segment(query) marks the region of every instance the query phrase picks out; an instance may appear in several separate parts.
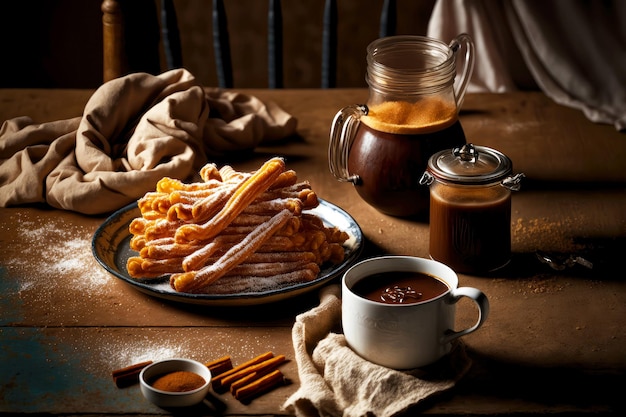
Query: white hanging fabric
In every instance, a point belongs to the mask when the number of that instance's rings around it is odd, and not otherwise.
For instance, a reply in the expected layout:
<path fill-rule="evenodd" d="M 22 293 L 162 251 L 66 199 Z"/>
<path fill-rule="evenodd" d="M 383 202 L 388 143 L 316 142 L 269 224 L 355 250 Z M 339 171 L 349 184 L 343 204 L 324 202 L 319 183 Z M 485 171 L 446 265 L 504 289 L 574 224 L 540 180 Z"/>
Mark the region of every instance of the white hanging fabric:
<path fill-rule="evenodd" d="M 446 41 L 464 32 L 472 36 L 476 45 L 476 63 L 468 92 L 501 92 L 539 88 L 556 102 L 583 111 L 587 118 L 595 122 L 613 124 L 618 131 L 626 130 L 626 2 L 615 0 L 594 1 L 574 0 L 437 0 L 428 27 L 428 36 Z"/>

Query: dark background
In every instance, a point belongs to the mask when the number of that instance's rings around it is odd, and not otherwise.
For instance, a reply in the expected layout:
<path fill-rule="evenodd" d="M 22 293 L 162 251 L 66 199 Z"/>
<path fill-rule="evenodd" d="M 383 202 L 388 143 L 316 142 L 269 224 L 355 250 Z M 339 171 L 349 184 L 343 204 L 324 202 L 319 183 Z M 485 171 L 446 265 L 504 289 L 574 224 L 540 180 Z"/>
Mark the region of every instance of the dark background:
<path fill-rule="evenodd" d="M 3 3 L 0 36 L 2 60 L 0 67 L 0 87 L 75 88 L 96 88 L 102 83 L 102 23 L 101 0 L 21 0 Z M 320 86 L 321 68 L 321 25 L 325 0 L 283 0 L 284 62 L 285 88 L 314 88 Z M 235 88 L 267 87 L 267 0 L 225 0 L 230 34 Z M 338 0 L 339 37 L 337 87 L 365 87 L 365 47 L 378 36 L 379 18 L 383 0 Z M 213 86 L 217 85 L 212 45 L 211 0 L 175 0 L 181 35 L 184 66 L 194 74 L 203 85 Z M 397 34 L 425 35 L 434 0 L 398 0 Z M 158 0 L 126 0 L 127 6 L 135 9 L 133 14 L 137 23 L 133 28 L 136 39 L 147 37 L 156 26 Z M 135 57 L 140 61 L 145 50 L 140 49 Z M 150 73 L 160 69 L 145 67 Z M 163 63 L 162 52 L 157 59 Z"/>

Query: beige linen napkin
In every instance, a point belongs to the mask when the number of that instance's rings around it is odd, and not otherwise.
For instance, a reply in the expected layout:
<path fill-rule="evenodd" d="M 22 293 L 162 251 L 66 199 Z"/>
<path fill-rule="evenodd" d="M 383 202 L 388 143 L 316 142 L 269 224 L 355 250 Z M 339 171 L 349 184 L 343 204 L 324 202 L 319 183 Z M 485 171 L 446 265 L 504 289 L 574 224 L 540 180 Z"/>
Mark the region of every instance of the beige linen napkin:
<path fill-rule="evenodd" d="M 165 176 L 186 180 L 212 158 L 232 152 L 253 149 L 261 143 L 285 138 L 295 133 L 297 120 L 273 103 L 264 103 L 255 97 L 231 91 L 204 89 L 196 83 L 194 76 L 185 69 L 177 69 L 156 76 L 143 73 L 135 73 L 103 84 L 88 101 L 81 117 L 38 124 L 28 117 L 21 117 L 5 121 L 0 130 L 0 207 L 31 203 L 47 203 L 54 207 L 89 214 L 107 213 L 129 204 L 154 188 L 157 181 Z"/>
<path fill-rule="evenodd" d="M 320 291 L 320 305 L 298 316 L 292 330 L 293 342 L 301 387 L 282 405 L 286 410 L 300 416 L 342 416 L 346 417 L 369 416 L 386 417 L 404 412 L 426 399 L 451 388 L 467 371 L 472 364 L 461 343 L 456 344 L 451 353 L 437 363 L 425 368 L 403 372 L 376 365 L 361 358 L 347 346 L 344 336 L 339 333 L 341 312 L 340 287 L 332 284 Z"/>

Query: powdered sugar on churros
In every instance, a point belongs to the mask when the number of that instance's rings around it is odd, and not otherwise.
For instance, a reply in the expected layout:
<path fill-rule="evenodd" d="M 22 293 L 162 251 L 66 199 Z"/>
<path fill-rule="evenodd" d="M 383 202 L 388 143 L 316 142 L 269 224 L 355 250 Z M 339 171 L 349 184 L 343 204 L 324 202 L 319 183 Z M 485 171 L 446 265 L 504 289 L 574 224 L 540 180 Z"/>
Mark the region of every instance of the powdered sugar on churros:
<path fill-rule="evenodd" d="M 147 193 L 139 202 L 142 217 L 134 220 L 129 228 L 132 235 L 131 248 L 140 252 L 139 256 L 129 258 L 127 266 L 130 276 L 140 280 L 169 274 L 171 288 L 180 292 L 226 294 L 246 291 L 259 292 L 295 283 L 314 280 L 324 263 L 338 264 L 344 259 L 343 245 L 349 237 L 344 231 L 325 226 L 315 215 L 302 213 L 319 205 L 317 197 L 307 181 L 299 181 L 295 172 L 287 170 L 282 158 L 271 158 L 253 173 L 238 172 L 228 165 L 219 169 L 213 164 L 208 164 L 200 171 L 204 182 L 185 184 L 165 177 L 158 185 L 156 192 Z M 181 195 L 185 195 L 184 207 L 180 205 Z"/>

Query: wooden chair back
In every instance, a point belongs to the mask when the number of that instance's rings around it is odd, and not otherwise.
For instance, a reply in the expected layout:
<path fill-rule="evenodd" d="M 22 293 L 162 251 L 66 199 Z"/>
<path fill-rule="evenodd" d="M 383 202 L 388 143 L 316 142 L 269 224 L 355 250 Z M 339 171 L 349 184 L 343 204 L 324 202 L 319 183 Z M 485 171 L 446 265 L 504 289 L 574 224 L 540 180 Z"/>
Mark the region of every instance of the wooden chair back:
<path fill-rule="evenodd" d="M 130 58 L 127 53 L 126 34 L 133 22 L 131 17 L 127 16 L 123 0 L 103 0 L 101 7 L 103 14 L 103 76 L 105 82 L 131 72 Z M 223 0 L 212 0 L 212 29 L 214 57 L 219 88 L 234 88 L 233 73 L 227 15 Z M 267 32 L 268 82 L 269 88 L 283 88 L 283 28 L 282 5 L 280 0 L 268 0 Z M 325 0 L 323 19 L 321 23 L 322 37 L 321 77 L 320 88 L 336 88 L 337 62 L 337 0 Z M 179 25 L 173 0 L 160 0 L 160 35 L 165 61 L 165 70 L 182 67 L 183 64 Z M 396 0 L 384 0 L 380 16 L 379 37 L 394 35 L 396 31 Z"/>

